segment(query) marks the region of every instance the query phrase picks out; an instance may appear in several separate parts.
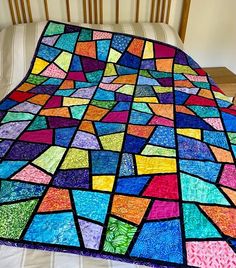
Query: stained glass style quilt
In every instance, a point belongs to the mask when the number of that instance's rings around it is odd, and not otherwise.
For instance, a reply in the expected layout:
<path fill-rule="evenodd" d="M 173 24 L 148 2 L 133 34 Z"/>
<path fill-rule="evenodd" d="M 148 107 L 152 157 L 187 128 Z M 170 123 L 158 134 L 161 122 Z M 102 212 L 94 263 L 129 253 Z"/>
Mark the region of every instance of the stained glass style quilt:
<path fill-rule="evenodd" d="M 198 64 L 182 51 L 172 46 L 155 41 L 133 36 L 89 29 L 50 21 L 42 34 L 29 72 L 21 84 L 0 103 L 0 237 L 1 243 L 19 246 L 77 253 L 162 267 L 236 267 L 236 170 L 235 165 L 236 143 L 236 108 Z"/>

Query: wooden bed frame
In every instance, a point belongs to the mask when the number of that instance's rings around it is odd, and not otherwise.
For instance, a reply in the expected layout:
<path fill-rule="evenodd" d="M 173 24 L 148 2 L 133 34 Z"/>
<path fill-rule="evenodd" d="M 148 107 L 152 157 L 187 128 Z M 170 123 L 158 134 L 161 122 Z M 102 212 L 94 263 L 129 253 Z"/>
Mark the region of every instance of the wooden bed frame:
<path fill-rule="evenodd" d="M 33 14 L 30 0 L 8 0 L 10 12 L 13 24 L 18 24 L 30 22 L 33 22 Z M 104 14 L 103 9 L 103 0 L 80 0 L 83 1 L 83 22 L 86 23 L 103 24 L 103 18 Z M 149 22 L 160 22 L 169 23 L 170 12 L 171 8 L 172 0 L 151 0 L 150 9 L 150 13 Z M 180 20 L 180 26 L 178 30 L 179 35 L 182 41 L 184 42 L 187 25 L 190 6 L 192 0 L 183 0 L 181 17 Z M 120 4 L 120 0 L 111 0 L 115 2 L 115 22 L 118 23 L 120 22 L 120 15 L 119 17 L 121 7 Z M 139 22 L 139 18 L 140 0 L 135 0 L 135 15 L 134 22 Z M 71 21 L 70 6 L 70 0 L 63 0 L 66 4 L 67 19 L 69 23 Z M 48 0 L 44 0 L 44 4 L 45 16 L 46 20 L 50 20 L 50 14 L 48 6 Z"/>

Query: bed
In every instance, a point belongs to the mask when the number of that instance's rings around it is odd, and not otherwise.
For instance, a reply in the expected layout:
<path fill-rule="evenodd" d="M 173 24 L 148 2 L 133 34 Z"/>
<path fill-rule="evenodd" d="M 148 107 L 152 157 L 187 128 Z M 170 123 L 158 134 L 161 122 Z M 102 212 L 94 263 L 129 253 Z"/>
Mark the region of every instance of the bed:
<path fill-rule="evenodd" d="M 30 60 L 34 52 L 39 37 L 46 24 L 46 21 L 35 22 L 33 17 L 34 11 L 31 6 L 31 1 L 13 1 L 9 0 L 9 8 L 13 25 L 1 31 L 0 36 L 0 73 L 0 98 L 2 99 L 11 90 L 18 85 L 23 78 L 30 65 Z M 182 13 L 180 23 L 179 33 L 168 25 L 172 0 L 154 1 L 156 0 L 148 1 L 150 6 L 149 22 L 139 22 L 140 4 L 139 0 L 135 1 L 135 22 L 126 23 L 122 23 L 119 18 L 123 7 L 118 0 L 114 1 L 115 15 L 115 20 L 116 24 L 103 24 L 104 13 L 103 8 L 103 1 L 83 1 L 83 24 L 80 25 L 93 28 L 117 32 L 121 32 L 149 38 L 168 43 L 182 49 L 187 25 L 187 21 L 190 4 L 190 0 L 183 0 Z M 58 268 L 67 267 L 71 268 L 76 267 L 87 268 L 91 267 L 116 268 L 120 267 L 125 268 L 132 268 L 145 267 L 139 265 L 122 263 L 117 261 L 97 259 L 65 253 L 45 251 L 13 247 L 8 247 L 2 245 L 0 249 L 0 266 L 9 268 L 52 267 Z M 71 12 L 72 7 L 70 1 L 66 0 L 66 7 L 67 21 L 71 21 Z M 46 20 L 50 19 L 50 13 L 53 11 L 49 9 L 48 1 L 44 0 L 44 4 L 45 16 Z"/>

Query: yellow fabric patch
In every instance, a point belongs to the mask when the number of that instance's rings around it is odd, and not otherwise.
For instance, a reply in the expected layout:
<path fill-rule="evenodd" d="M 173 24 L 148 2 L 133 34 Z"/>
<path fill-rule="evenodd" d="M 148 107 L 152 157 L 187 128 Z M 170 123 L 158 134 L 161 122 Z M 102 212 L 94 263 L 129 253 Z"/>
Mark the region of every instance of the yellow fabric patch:
<path fill-rule="evenodd" d="M 113 63 L 107 63 L 106 68 L 104 74 L 104 76 L 116 76 L 117 75 L 116 70 Z"/>
<path fill-rule="evenodd" d="M 47 67 L 49 63 L 47 61 L 37 58 L 35 59 L 37 60 L 35 60 L 32 72 L 34 74 L 38 74 L 45 69 L 46 65 Z"/>
<path fill-rule="evenodd" d="M 133 95 L 134 90 L 134 86 L 132 85 L 125 85 L 121 87 L 117 90 L 117 92 L 126 94 L 127 95 Z"/>
<path fill-rule="evenodd" d="M 111 175 L 108 175 L 104 176 L 93 176 L 92 179 L 92 184 L 93 190 L 110 191 L 112 191 L 115 178 L 116 177 Z"/>
<path fill-rule="evenodd" d="M 65 71 L 68 71 L 70 64 L 72 56 L 72 54 L 67 52 L 62 52 L 57 58 L 55 61 L 56 64 Z"/>
<path fill-rule="evenodd" d="M 155 97 L 136 97 L 135 99 L 134 97 L 134 102 L 138 102 L 153 103 L 159 103 L 157 98 Z"/>
<path fill-rule="evenodd" d="M 116 151 L 120 152 L 121 151 L 124 137 L 124 133 L 114 133 L 116 134 L 105 135 L 100 137 L 100 140 L 102 144 L 104 150 L 109 150 Z"/>
<path fill-rule="evenodd" d="M 155 157 L 151 157 L 136 155 L 136 163 L 137 167 L 138 175 L 148 174 L 165 173 L 174 173 L 177 171 L 176 166 L 176 159 L 171 158 Z"/>
<path fill-rule="evenodd" d="M 218 99 L 225 100 L 223 101 L 231 102 L 229 97 L 225 95 L 221 94 L 223 93 L 218 92 L 214 92 L 215 97 Z"/>
<path fill-rule="evenodd" d="M 69 149 L 65 158 L 60 168 L 63 169 L 70 169 L 85 168 L 89 167 L 88 151 L 74 148 L 70 148 L 72 149 Z"/>
<path fill-rule="evenodd" d="M 153 42 L 146 41 L 144 50 L 143 59 L 149 59 L 154 57 L 153 46 Z"/>
<path fill-rule="evenodd" d="M 175 64 L 174 67 L 174 73 L 179 73 L 192 74 L 197 75 L 197 73 L 192 69 L 188 66 L 184 66 L 179 64 Z"/>
<path fill-rule="evenodd" d="M 108 59 L 108 62 L 111 62 L 116 63 L 119 59 L 121 55 L 122 54 L 117 51 L 111 48 L 110 51 Z"/>
<path fill-rule="evenodd" d="M 67 106 L 80 105 L 88 104 L 89 102 L 89 100 L 87 99 L 71 98 L 69 97 L 64 97 L 63 100 L 63 106 Z"/>
<path fill-rule="evenodd" d="M 177 128 L 177 133 L 185 136 L 190 137 L 201 140 L 201 130 L 199 129 L 183 128 L 185 129 Z"/>
<path fill-rule="evenodd" d="M 165 87 L 159 86 L 155 86 L 153 87 L 156 93 L 165 93 L 172 92 L 173 91 L 172 87 Z"/>

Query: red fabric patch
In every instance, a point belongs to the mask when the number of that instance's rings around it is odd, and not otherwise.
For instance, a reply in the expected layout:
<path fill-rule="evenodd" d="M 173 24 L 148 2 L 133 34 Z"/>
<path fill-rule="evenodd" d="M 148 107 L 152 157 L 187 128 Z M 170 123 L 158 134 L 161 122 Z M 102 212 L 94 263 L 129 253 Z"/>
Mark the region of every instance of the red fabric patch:
<path fill-rule="evenodd" d="M 17 101 L 22 102 L 34 96 L 36 94 L 29 93 L 27 92 L 15 91 L 8 97 L 11 99 Z"/>
<path fill-rule="evenodd" d="M 216 102 L 213 100 L 206 98 L 198 96 L 195 96 L 193 95 L 189 97 L 185 103 L 187 105 L 191 105 L 212 106 L 216 106 Z"/>

